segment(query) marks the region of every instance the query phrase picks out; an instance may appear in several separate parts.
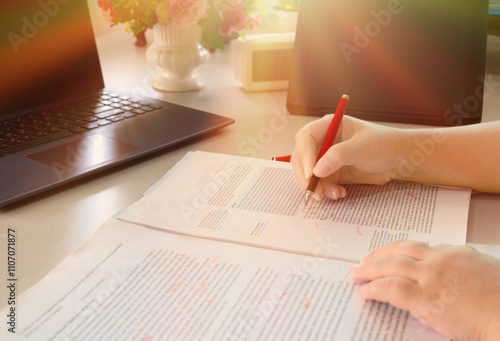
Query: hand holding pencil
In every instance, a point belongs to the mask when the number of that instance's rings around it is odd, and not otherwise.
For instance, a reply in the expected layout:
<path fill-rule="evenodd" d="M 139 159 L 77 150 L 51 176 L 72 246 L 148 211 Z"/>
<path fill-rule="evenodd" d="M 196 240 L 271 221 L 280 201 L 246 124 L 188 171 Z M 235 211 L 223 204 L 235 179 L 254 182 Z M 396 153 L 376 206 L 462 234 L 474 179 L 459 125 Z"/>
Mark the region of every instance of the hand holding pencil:
<path fill-rule="evenodd" d="M 326 150 L 322 153 L 318 151 L 325 140 L 325 137 L 335 115 L 326 115 L 326 116 L 310 123 L 297 132 L 295 137 L 296 143 L 291 160 L 294 176 L 301 187 L 306 190 L 313 175 L 320 179 L 314 192 L 313 198 L 318 200 L 324 195 L 333 199 L 338 199 L 346 196 L 346 191 L 341 183 L 360 183 L 381 184 L 392 180 L 394 176 L 398 174 L 398 147 L 403 139 L 398 135 L 402 132 L 396 129 L 371 123 L 347 116 L 343 117 L 342 124 L 337 132 L 333 142 L 325 142 Z"/>
<path fill-rule="evenodd" d="M 332 145 L 333 146 L 343 118 L 347 105 L 349 99 L 348 95 L 344 94 L 340 100 L 336 110 L 330 124 L 325 137 L 321 146 L 317 159 L 318 162 Z M 305 205 L 307 206 L 308 202 L 313 195 L 315 191 L 319 181 L 319 177 L 313 173 L 309 181 L 308 186 L 306 190 L 306 200 Z"/>

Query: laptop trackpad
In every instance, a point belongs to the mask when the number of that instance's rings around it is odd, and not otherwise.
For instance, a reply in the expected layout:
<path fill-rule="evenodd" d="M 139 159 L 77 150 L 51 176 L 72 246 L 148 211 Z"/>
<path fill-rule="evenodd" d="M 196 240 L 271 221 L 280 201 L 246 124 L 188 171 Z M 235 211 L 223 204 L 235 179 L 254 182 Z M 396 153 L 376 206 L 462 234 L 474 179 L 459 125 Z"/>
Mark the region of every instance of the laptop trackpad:
<path fill-rule="evenodd" d="M 67 175 L 73 174 L 82 170 L 91 168 L 99 164 L 115 159 L 120 156 L 132 152 L 138 148 L 121 141 L 97 134 L 94 134 L 52 147 L 46 149 L 41 151 L 26 155 L 26 157 L 56 169 Z"/>

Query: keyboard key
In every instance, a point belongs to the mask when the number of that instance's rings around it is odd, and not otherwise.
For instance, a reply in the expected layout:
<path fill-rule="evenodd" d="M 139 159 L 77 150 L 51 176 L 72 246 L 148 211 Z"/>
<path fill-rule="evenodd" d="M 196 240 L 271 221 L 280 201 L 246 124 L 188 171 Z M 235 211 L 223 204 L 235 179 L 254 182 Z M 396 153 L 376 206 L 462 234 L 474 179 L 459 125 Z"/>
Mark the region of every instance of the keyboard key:
<path fill-rule="evenodd" d="M 93 116 L 94 114 L 94 113 L 90 111 L 87 111 L 83 112 L 83 111 L 79 113 L 79 116 L 84 117 Z"/>
<path fill-rule="evenodd" d="M 9 146 L 17 144 L 22 142 L 22 140 L 17 137 L 11 137 L 3 140 L 3 143 Z"/>
<path fill-rule="evenodd" d="M 98 120 L 97 123 L 100 126 L 104 126 L 109 124 L 113 122 L 110 121 L 105 119 L 100 119 L 102 120 Z"/>
<path fill-rule="evenodd" d="M 47 133 L 50 134 L 56 133 L 62 130 L 59 127 L 55 126 L 50 126 L 43 130 Z"/>
<path fill-rule="evenodd" d="M 81 127 L 82 127 L 89 130 L 94 129 L 99 127 L 99 125 L 95 122 L 91 122 L 86 124 L 81 125 Z"/>
<path fill-rule="evenodd" d="M 114 107 L 110 106 L 101 106 L 103 107 L 96 108 L 90 111 L 93 112 L 91 113 L 97 114 L 107 111 L 115 109 Z"/>
<path fill-rule="evenodd" d="M 136 114 L 141 115 L 147 112 L 141 109 L 133 109 L 135 110 L 131 110 L 131 112 Z"/>
<path fill-rule="evenodd" d="M 93 116 L 96 117 L 100 119 L 103 119 L 109 116 L 120 114 L 124 112 L 123 110 L 115 108 L 115 109 L 103 112 L 104 113 L 97 114 Z"/>
<path fill-rule="evenodd" d="M 125 119 L 126 118 L 122 115 L 111 115 L 113 116 L 108 116 L 106 119 L 111 121 L 114 122 L 120 121 Z"/>
<path fill-rule="evenodd" d="M 130 118 L 136 116 L 138 116 L 132 112 L 126 112 L 122 115 L 126 118 Z"/>

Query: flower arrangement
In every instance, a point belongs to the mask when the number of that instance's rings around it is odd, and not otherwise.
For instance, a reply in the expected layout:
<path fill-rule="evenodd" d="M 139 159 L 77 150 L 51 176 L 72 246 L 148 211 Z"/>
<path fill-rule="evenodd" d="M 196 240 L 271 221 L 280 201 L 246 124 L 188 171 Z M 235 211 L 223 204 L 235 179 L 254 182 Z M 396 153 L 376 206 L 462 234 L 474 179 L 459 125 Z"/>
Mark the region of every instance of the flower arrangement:
<path fill-rule="evenodd" d="M 136 36 L 147 28 L 152 28 L 155 24 L 176 25 L 182 28 L 197 24 L 202 28 L 202 43 L 208 47 L 217 48 L 223 48 L 225 40 L 235 32 L 239 33 L 244 30 L 252 29 L 258 24 L 259 18 L 260 0 L 98 0 L 99 7 L 103 10 L 106 19 L 114 25 L 119 24 L 126 24 L 126 30 L 131 32 Z"/>

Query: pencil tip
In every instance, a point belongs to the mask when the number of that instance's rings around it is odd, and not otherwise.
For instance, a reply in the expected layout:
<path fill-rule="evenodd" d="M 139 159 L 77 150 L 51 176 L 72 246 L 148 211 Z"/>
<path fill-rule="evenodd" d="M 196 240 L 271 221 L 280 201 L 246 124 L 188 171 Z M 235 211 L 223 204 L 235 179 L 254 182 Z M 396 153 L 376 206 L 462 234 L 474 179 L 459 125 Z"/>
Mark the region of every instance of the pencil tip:
<path fill-rule="evenodd" d="M 304 208 L 306 208 L 310 199 L 311 198 L 313 193 L 312 192 L 308 190 L 309 191 L 306 191 L 305 199 L 305 203 Z"/>

